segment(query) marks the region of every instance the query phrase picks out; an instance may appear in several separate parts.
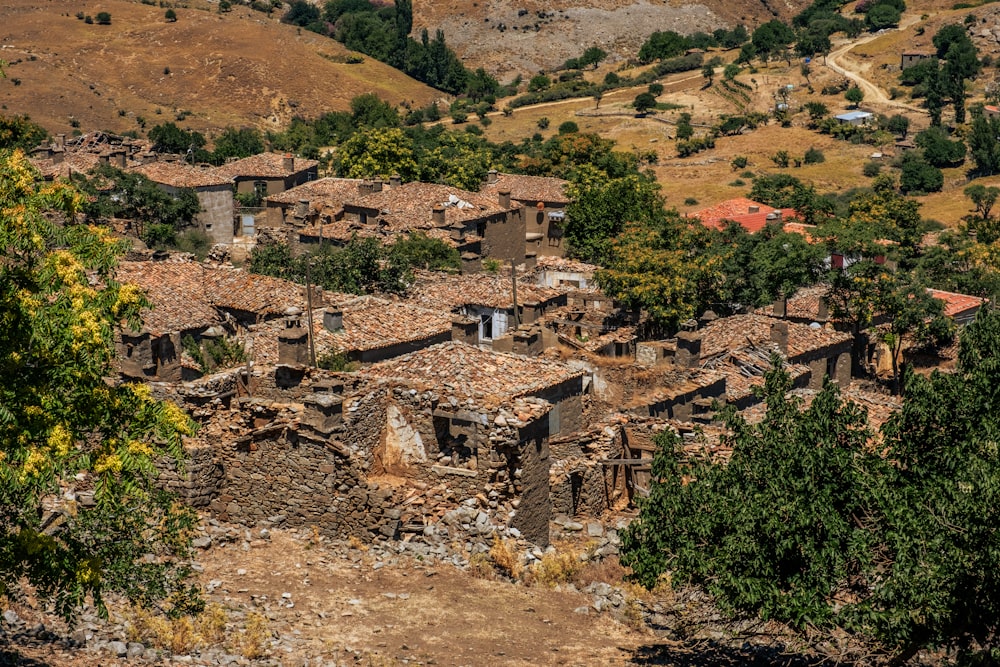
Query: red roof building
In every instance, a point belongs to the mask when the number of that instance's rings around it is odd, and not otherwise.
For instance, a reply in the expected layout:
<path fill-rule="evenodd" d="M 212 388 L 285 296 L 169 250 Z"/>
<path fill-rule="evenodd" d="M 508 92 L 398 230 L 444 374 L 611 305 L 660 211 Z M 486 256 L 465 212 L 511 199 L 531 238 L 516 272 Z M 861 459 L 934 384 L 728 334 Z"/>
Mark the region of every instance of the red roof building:
<path fill-rule="evenodd" d="M 795 223 L 784 224 L 785 221 L 798 218 L 798 214 L 794 209 L 788 208 L 781 209 L 773 207 L 742 197 L 724 201 L 712 207 L 689 213 L 687 217 L 696 218 L 706 227 L 721 231 L 726 227 L 728 222 L 736 222 L 749 233 L 757 233 L 770 223 L 782 224 L 785 231 L 808 235 L 807 229 L 812 226 Z"/>

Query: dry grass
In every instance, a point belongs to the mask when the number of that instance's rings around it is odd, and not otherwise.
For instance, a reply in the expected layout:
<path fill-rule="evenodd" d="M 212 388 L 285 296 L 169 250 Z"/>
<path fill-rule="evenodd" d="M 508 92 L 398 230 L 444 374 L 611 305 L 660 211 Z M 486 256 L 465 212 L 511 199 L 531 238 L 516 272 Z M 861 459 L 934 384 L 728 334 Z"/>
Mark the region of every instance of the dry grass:
<path fill-rule="evenodd" d="M 489 552 L 489 556 L 497 570 L 505 576 L 515 580 L 519 579 L 523 573 L 523 567 L 516 549 L 516 543 L 510 540 L 502 539 L 499 535 L 495 534 L 492 546 Z"/>
<path fill-rule="evenodd" d="M 541 560 L 529 567 L 525 574 L 525 582 L 540 586 L 553 587 L 557 585 L 573 582 L 583 565 L 577 552 L 569 551 L 561 552 L 557 551 L 543 556 Z"/>
<path fill-rule="evenodd" d="M 266 654 L 267 645 L 272 635 L 267 617 L 255 612 L 251 612 L 247 614 L 244 626 L 241 630 L 232 634 L 230 638 L 230 643 L 233 649 L 244 657 L 251 660 L 259 658 Z"/>
<path fill-rule="evenodd" d="M 137 641 L 162 649 L 168 650 L 175 654 L 186 654 L 196 648 L 219 644 L 225 639 L 227 617 L 224 609 L 220 605 L 210 604 L 198 616 L 184 616 L 172 619 L 138 607 L 130 607 L 123 613 L 128 641 Z"/>

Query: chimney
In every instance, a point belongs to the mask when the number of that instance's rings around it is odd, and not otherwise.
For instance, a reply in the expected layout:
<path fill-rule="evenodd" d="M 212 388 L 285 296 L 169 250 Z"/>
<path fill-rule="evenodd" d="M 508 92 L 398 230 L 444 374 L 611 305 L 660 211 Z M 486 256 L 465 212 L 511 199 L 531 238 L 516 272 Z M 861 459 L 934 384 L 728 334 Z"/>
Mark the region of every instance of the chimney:
<path fill-rule="evenodd" d="M 372 192 L 381 192 L 383 187 L 383 182 L 377 179 L 372 181 Z"/>
<path fill-rule="evenodd" d="M 827 321 L 829 318 L 829 305 L 827 300 L 824 296 L 819 299 L 817 314 L 817 321 Z"/>
<path fill-rule="evenodd" d="M 61 148 L 65 148 L 66 138 L 66 134 L 62 133 L 56 135 L 56 145 Z"/>
<path fill-rule="evenodd" d="M 674 359 L 675 365 L 679 368 L 687 370 L 698 368 L 700 364 L 702 338 L 701 333 L 694 331 L 680 331 L 677 336 L 676 351 Z"/>
<path fill-rule="evenodd" d="M 339 308 L 327 308 L 323 314 L 323 326 L 329 331 L 335 333 L 344 330 L 343 317 L 343 311 Z"/>
<path fill-rule="evenodd" d="M 118 150 L 111 154 L 111 158 L 113 163 L 117 168 L 122 169 L 126 168 L 127 153 L 123 150 Z"/>
<path fill-rule="evenodd" d="M 310 201 L 305 199 L 300 199 L 297 203 L 295 209 L 294 216 L 299 219 L 307 219 L 310 207 Z"/>
<path fill-rule="evenodd" d="M 464 224 L 457 221 L 449 227 L 450 233 L 450 238 L 455 241 L 460 242 L 464 241 L 466 228 Z"/>
<path fill-rule="evenodd" d="M 457 316 L 452 319 L 451 336 L 451 340 L 472 345 L 479 345 L 479 322 L 475 319 Z"/>
<path fill-rule="evenodd" d="M 278 363 L 296 365 L 308 363 L 309 358 L 308 343 L 308 333 L 301 323 L 301 309 L 297 307 L 291 307 L 285 311 L 284 327 L 278 335 Z"/>
<path fill-rule="evenodd" d="M 771 325 L 770 337 L 772 342 L 777 345 L 782 354 L 788 356 L 788 346 L 789 324 L 785 321 L 774 321 Z"/>
<path fill-rule="evenodd" d="M 780 295 L 775 301 L 773 305 L 773 314 L 775 317 L 784 318 L 787 316 L 787 297 Z"/>
<path fill-rule="evenodd" d="M 440 205 L 435 205 L 432 210 L 432 224 L 436 227 L 443 227 L 446 221 L 445 208 Z"/>
<path fill-rule="evenodd" d="M 294 157 L 290 154 L 286 154 L 283 158 L 283 168 L 285 172 L 290 173 L 294 172 Z"/>
<path fill-rule="evenodd" d="M 369 194 L 373 192 L 373 187 L 370 181 L 364 180 L 360 182 L 359 181 L 358 186 L 359 194 L 364 195 Z"/>
<path fill-rule="evenodd" d="M 499 200 L 499 204 L 501 208 L 508 209 L 511 207 L 511 195 L 509 189 L 505 189 L 498 192 Z"/>
<path fill-rule="evenodd" d="M 748 213 L 750 214 L 759 213 L 760 211 L 760 207 L 755 205 L 748 207 Z"/>
<path fill-rule="evenodd" d="M 498 179 L 498 171 L 494 169 L 488 170 L 487 179 L 487 184 L 493 184 L 497 183 Z"/>
<path fill-rule="evenodd" d="M 400 174 L 394 174 L 390 176 L 389 183 L 390 187 L 399 187 L 402 183 Z"/>

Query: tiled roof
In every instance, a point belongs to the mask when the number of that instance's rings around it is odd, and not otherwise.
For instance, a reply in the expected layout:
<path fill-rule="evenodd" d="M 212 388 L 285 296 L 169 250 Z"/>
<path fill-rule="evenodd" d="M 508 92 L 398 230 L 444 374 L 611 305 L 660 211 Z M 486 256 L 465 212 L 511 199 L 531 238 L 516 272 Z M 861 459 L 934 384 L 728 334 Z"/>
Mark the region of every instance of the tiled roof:
<path fill-rule="evenodd" d="M 357 179 L 334 178 L 323 178 L 311 181 L 274 195 L 267 197 L 265 201 L 270 203 L 289 204 L 297 204 L 301 199 L 310 201 L 312 208 L 317 209 L 322 206 L 333 209 L 342 209 L 344 202 L 351 198 L 358 198 L 358 185 L 364 181 Z"/>
<path fill-rule="evenodd" d="M 473 305 L 510 310 L 513 306 L 511 281 L 509 273 L 493 274 L 473 274 L 451 275 L 421 271 L 416 273 L 416 279 L 411 291 L 410 301 L 428 308 L 443 308 L 451 310 L 466 305 Z M 530 277 L 521 277 L 517 287 L 519 304 L 531 302 L 545 303 L 560 296 L 564 291 L 541 287 L 530 281 Z"/>
<path fill-rule="evenodd" d="M 981 307 L 987 301 L 985 298 L 933 289 L 927 289 L 928 294 L 933 297 L 941 300 L 945 302 L 944 314 L 949 317 L 953 318 L 967 311 Z"/>
<path fill-rule="evenodd" d="M 703 358 L 709 357 L 747 346 L 749 344 L 759 346 L 771 344 L 771 325 L 776 323 L 776 319 L 758 314 L 746 314 L 717 319 L 705 326 L 702 332 L 702 342 L 701 353 Z M 848 342 L 853 338 L 850 333 L 837 331 L 827 327 L 813 327 L 807 324 L 786 321 L 788 326 L 788 357 L 793 358 L 810 351 Z"/>
<path fill-rule="evenodd" d="M 559 178 L 508 174 L 497 174 L 497 183 L 485 183 L 480 190 L 481 193 L 489 196 L 496 200 L 500 191 L 509 190 L 512 199 L 524 202 L 530 202 L 532 206 L 537 202 L 568 203 L 569 199 L 565 192 L 568 181 Z"/>
<path fill-rule="evenodd" d="M 551 256 L 542 256 L 537 258 L 536 267 L 539 270 L 546 270 L 576 273 L 592 274 L 600 268 L 596 265 L 582 262 L 563 257 Z"/>
<path fill-rule="evenodd" d="M 799 214 L 792 208 L 779 209 L 742 197 L 724 201 L 712 207 L 689 213 L 688 217 L 696 218 L 706 227 L 718 230 L 724 229 L 728 221 L 736 222 L 750 233 L 756 233 L 763 229 L 769 222 L 775 222 L 779 213 L 782 220 L 797 218 Z M 785 231 L 802 232 L 798 228 L 792 227 Z M 757 212 L 751 212 L 751 208 L 756 208 Z M 776 217 L 768 220 L 773 213 Z"/>
<path fill-rule="evenodd" d="M 143 314 L 144 325 L 154 334 L 196 328 L 213 323 L 220 319 L 217 308 L 255 313 L 271 317 L 283 313 L 287 307 L 304 303 L 304 288 L 292 282 L 248 273 L 244 270 L 227 267 L 215 267 L 189 261 L 146 261 L 142 262 L 123 262 L 118 266 L 117 279 L 122 282 L 135 283 L 146 291 L 155 309 Z"/>
<path fill-rule="evenodd" d="M 820 284 L 810 287 L 800 288 L 791 296 L 786 299 L 786 317 L 791 318 L 817 320 L 819 315 L 820 301 L 829 293 L 830 285 Z M 774 316 L 774 304 L 770 304 L 756 311 L 763 314 Z"/>
<path fill-rule="evenodd" d="M 70 173 L 84 173 L 88 172 L 99 164 L 100 160 L 99 156 L 94 153 L 85 152 L 65 151 L 63 161 L 58 164 L 50 158 L 39 159 L 30 157 L 30 161 L 45 179 L 49 180 L 69 178 Z"/>
<path fill-rule="evenodd" d="M 252 156 L 224 164 L 217 168 L 216 172 L 220 175 L 231 179 L 242 178 L 284 178 L 296 173 L 315 167 L 319 164 L 317 160 L 310 160 L 297 157 L 293 157 L 293 166 L 290 170 L 285 167 L 286 154 L 270 152 Z"/>
<path fill-rule="evenodd" d="M 135 167 L 129 170 L 141 174 L 156 183 L 178 188 L 192 188 L 207 187 L 232 184 L 232 179 L 221 175 L 214 169 L 204 169 L 177 162 L 153 162 Z"/>
<path fill-rule="evenodd" d="M 317 357 L 332 351 L 346 354 L 379 349 L 403 343 L 419 341 L 450 332 L 451 328 L 451 315 L 438 311 L 434 311 L 404 303 L 367 296 L 356 297 L 345 295 L 340 300 L 327 295 L 324 300 L 341 308 L 343 315 L 343 330 L 333 333 L 323 326 L 323 309 L 315 309 L 313 317 L 314 340 Z M 254 362 L 260 364 L 277 364 L 277 335 L 284 327 L 284 321 L 277 319 L 251 328 L 255 333 L 253 346 Z"/>
<path fill-rule="evenodd" d="M 496 199 L 450 186 L 416 182 L 410 183 L 350 199 L 345 202 L 345 209 L 366 209 L 374 212 L 390 231 L 400 231 L 441 226 L 446 227 L 456 223 L 464 223 L 505 212 Z M 445 225 L 433 225 L 432 212 L 436 205 L 445 207 Z"/>
<path fill-rule="evenodd" d="M 397 380 L 412 386 L 473 400 L 480 405 L 501 404 L 518 397 L 533 395 L 547 388 L 583 374 L 582 370 L 575 370 L 558 362 L 497 352 L 457 342 L 450 342 L 435 345 L 411 354 L 368 367 L 358 373 L 372 379 Z"/>
<path fill-rule="evenodd" d="M 345 243 L 355 236 L 359 238 L 380 238 L 384 245 L 391 245 L 401 238 L 407 237 L 409 232 L 419 232 L 430 238 L 439 240 L 452 247 L 458 247 L 459 243 L 452 238 L 448 230 L 435 228 L 391 232 L 383 227 L 373 224 L 363 224 L 357 221 L 346 219 L 342 219 L 319 225 L 304 227 L 298 230 L 298 234 L 302 237 L 319 240 L 321 234 L 323 239 L 332 240 Z"/>

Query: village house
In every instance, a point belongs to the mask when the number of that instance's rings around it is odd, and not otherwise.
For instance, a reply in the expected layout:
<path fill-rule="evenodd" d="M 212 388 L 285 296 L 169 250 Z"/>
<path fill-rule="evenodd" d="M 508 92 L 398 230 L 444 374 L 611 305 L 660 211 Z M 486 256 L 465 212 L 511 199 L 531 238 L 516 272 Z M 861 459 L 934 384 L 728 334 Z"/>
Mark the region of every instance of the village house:
<path fill-rule="evenodd" d="M 195 167 L 179 162 L 162 162 L 156 161 L 133 167 L 130 171 L 143 175 L 168 194 L 175 196 L 180 189 L 189 188 L 196 192 L 201 209 L 193 221 L 215 244 L 231 244 L 234 237 L 234 203 L 231 179 L 217 174 L 214 170 Z"/>
<path fill-rule="evenodd" d="M 844 125 L 860 126 L 864 126 L 869 124 L 873 118 L 873 114 L 867 111 L 855 110 L 836 115 L 835 119 Z"/>
<path fill-rule="evenodd" d="M 481 270 L 483 259 L 491 259 L 519 265 L 525 263 L 524 222 L 522 207 L 505 195 L 494 198 L 445 185 L 414 182 L 386 188 L 379 182 L 363 184 L 357 196 L 344 202 L 344 221 L 377 230 L 384 236 L 391 237 L 416 231 L 446 233 L 453 240 L 461 255 L 463 273 L 472 273 Z"/>
<path fill-rule="evenodd" d="M 926 59 L 936 57 L 933 52 L 917 50 L 912 50 L 908 51 L 903 51 L 900 56 L 900 69 L 902 70 L 917 64 Z"/>
<path fill-rule="evenodd" d="M 305 303 L 304 288 L 291 282 L 249 273 L 241 269 L 213 266 L 201 263 L 168 259 L 163 261 L 121 262 L 115 275 L 119 282 L 136 284 L 145 291 L 153 307 L 142 313 L 143 327 L 139 332 L 124 327 L 115 335 L 122 376 L 131 378 L 170 381 L 187 380 L 202 373 L 183 359 L 183 340 L 189 336 L 199 345 L 206 338 L 214 339 L 241 333 L 249 325 L 280 316 L 290 307 L 300 307 Z"/>
<path fill-rule="evenodd" d="M 780 225 L 785 232 L 798 233 L 810 239 L 809 232 L 816 228 L 796 221 L 799 216 L 795 210 L 790 208 L 779 209 L 742 197 L 723 201 L 711 207 L 688 213 L 686 217 L 696 219 L 707 228 L 722 231 L 731 223 L 736 223 L 751 234 L 758 233 L 768 225 Z"/>
<path fill-rule="evenodd" d="M 926 289 L 929 295 L 944 302 L 944 315 L 950 318 L 959 326 L 963 326 L 973 321 L 981 308 L 989 301 L 985 298 L 933 289 Z"/>
<path fill-rule="evenodd" d="M 449 341 L 453 339 L 454 316 L 439 310 L 431 310 L 403 302 L 387 300 L 371 296 L 337 295 L 325 292 L 324 300 L 328 305 L 313 312 L 313 342 L 318 363 L 331 356 L 339 356 L 342 361 L 370 364 L 406 354 L 436 344 Z M 289 330 L 308 326 L 308 317 L 303 314 L 295 314 L 296 323 L 290 324 L 284 320 L 272 320 L 249 328 L 249 336 L 253 342 L 254 362 L 267 365 L 286 363 L 287 359 L 308 358 L 306 349 L 288 355 L 280 355 L 279 347 L 292 343 L 304 347 L 309 343 L 306 335 L 288 336 Z M 460 334 L 464 331 L 459 325 Z"/>
<path fill-rule="evenodd" d="M 268 196 L 282 192 L 318 178 L 318 161 L 300 158 L 287 154 L 268 152 L 228 162 L 216 168 L 216 175 L 229 179 L 235 184 L 235 193 L 241 195 L 255 194 L 262 200 Z"/>
<path fill-rule="evenodd" d="M 526 254 L 541 257 L 550 256 L 563 257 L 566 252 L 564 234 L 567 222 L 566 209 L 570 202 L 566 192 L 567 181 L 560 178 L 507 174 L 491 170 L 488 174 L 486 182 L 479 191 L 483 194 L 499 198 L 508 193 L 511 200 L 524 206 Z"/>
<path fill-rule="evenodd" d="M 307 182 L 279 193 L 268 196 L 265 200 L 266 215 L 261 225 L 276 228 L 286 227 L 301 228 L 324 224 L 343 217 L 344 201 L 357 196 L 363 180 L 329 177 Z"/>
<path fill-rule="evenodd" d="M 439 309 L 469 318 L 476 324 L 476 340 L 488 345 L 505 335 L 516 324 L 531 324 L 541 319 L 547 310 L 566 305 L 566 291 L 537 286 L 530 275 L 518 278 L 516 309 L 510 273 L 461 275 L 451 276 L 418 271 L 408 301 L 429 309 Z"/>

